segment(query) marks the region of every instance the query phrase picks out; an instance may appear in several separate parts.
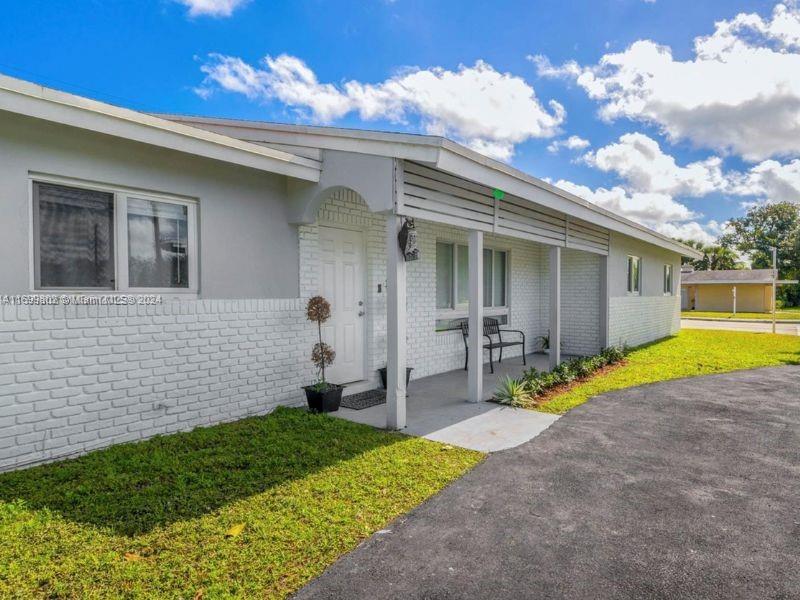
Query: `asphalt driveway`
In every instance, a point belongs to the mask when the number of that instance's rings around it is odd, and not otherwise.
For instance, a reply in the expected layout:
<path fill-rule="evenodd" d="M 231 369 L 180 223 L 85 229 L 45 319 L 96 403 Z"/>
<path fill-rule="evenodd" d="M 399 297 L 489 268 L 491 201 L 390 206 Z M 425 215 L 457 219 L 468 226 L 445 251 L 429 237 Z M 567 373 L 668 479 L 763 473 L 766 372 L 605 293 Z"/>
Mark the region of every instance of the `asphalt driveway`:
<path fill-rule="evenodd" d="M 779 367 L 663 383 L 606 394 L 570 412 L 535 439 L 516 448 L 494 454 L 467 475 L 348 554 L 297 594 L 298 598 L 374 599 L 385 598 L 572 598 L 800 598 L 800 367 Z"/>

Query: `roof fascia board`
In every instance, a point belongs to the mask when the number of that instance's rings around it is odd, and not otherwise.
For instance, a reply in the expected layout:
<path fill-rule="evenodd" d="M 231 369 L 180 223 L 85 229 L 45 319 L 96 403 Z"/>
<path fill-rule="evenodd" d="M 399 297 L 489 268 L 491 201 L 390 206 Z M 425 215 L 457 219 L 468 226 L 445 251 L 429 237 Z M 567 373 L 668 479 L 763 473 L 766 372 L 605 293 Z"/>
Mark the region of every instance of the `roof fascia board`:
<path fill-rule="evenodd" d="M 491 187 L 499 187 L 508 192 L 536 203 L 691 258 L 702 259 L 702 253 L 576 196 L 443 137 L 325 127 L 320 127 L 172 115 L 162 115 L 168 119 L 210 129 L 230 136 L 254 141 L 306 146 L 364 154 L 374 154 L 424 163 Z"/>
<path fill-rule="evenodd" d="M 125 109 L 0 75 L 0 110 L 92 131 L 224 162 L 312 181 L 319 181 L 320 167 L 313 161 L 269 148 L 259 146 L 196 128 L 176 123 L 134 111 Z"/>
<path fill-rule="evenodd" d="M 573 195 L 489 158 L 468 151 L 467 156 L 457 144 L 449 143 L 443 147 L 437 167 L 443 170 L 485 185 L 499 188 L 506 192 L 560 212 L 652 244 L 691 258 L 702 258 L 702 253 L 654 232 L 645 227 L 614 214 Z"/>

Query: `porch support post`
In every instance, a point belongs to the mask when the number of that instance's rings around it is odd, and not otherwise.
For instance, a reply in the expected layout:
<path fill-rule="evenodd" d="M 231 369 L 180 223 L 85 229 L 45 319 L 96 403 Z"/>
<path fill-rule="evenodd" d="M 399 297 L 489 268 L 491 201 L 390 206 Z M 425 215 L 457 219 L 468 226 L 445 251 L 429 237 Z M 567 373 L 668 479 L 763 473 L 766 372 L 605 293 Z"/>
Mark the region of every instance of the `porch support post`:
<path fill-rule="evenodd" d="M 469 349 L 468 374 L 468 401 L 473 402 L 482 402 L 483 390 L 483 232 L 472 230 L 469 234 L 469 248 L 468 252 L 469 268 L 469 337 L 468 341 Z"/>
<path fill-rule="evenodd" d="M 398 233 L 402 225 L 402 217 L 389 212 L 386 219 L 387 294 L 387 429 L 394 430 L 406 428 L 406 265 L 398 243 Z"/>
<path fill-rule="evenodd" d="M 599 305 L 600 309 L 599 332 L 599 340 L 600 350 L 609 346 L 609 276 L 608 267 L 609 263 L 608 256 L 600 256 L 599 272 Z"/>
<path fill-rule="evenodd" d="M 561 258 L 562 250 L 560 246 L 551 246 L 549 250 L 549 319 L 550 323 L 549 334 L 549 365 L 551 369 L 555 368 L 560 363 L 561 341 L 561 317 L 560 313 L 561 301 Z"/>

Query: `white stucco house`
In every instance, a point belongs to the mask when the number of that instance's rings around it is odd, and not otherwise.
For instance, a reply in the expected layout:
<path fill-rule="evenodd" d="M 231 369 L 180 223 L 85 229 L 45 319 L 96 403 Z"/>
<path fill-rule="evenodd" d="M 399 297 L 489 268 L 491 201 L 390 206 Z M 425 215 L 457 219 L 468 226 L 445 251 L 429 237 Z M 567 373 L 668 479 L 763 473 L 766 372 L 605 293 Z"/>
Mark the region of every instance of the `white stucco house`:
<path fill-rule="evenodd" d="M 303 403 L 301 387 L 315 379 L 309 356 L 315 333 L 304 313 L 306 299 L 320 293 L 331 300 L 335 313 L 324 334 L 339 356 L 329 378 L 357 390 L 377 384 L 376 369 L 388 365 L 387 427 L 405 426 L 405 366 L 413 366 L 417 378 L 463 367 L 465 354 L 460 332 L 447 329 L 452 320 L 464 316 L 477 326 L 486 314 L 526 333 L 526 353 L 539 349 L 539 337 L 550 333 L 551 362 L 559 361 L 559 352 L 589 355 L 612 343 L 636 345 L 675 333 L 680 325 L 680 257 L 700 257 L 696 251 L 535 178 L 441 137 L 145 114 L 0 76 L 0 425 L 0 469 L 16 468 L 118 443 L 268 412 L 277 405 Z M 415 220 L 419 238 L 420 260 L 405 262 L 396 237 L 407 217 Z M 481 399 L 482 353 L 471 353 L 465 400 Z M 481 327 L 472 326 L 470 347 L 480 347 Z"/>

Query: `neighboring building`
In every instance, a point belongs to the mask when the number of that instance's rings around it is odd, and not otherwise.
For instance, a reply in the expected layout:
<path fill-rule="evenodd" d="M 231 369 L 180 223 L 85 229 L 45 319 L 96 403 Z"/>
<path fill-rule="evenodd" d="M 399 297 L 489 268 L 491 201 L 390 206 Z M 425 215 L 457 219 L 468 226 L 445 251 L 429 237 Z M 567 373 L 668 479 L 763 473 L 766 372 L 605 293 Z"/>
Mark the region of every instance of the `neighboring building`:
<path fill-rule="evenodd" d="M 387 426 L 401 429 L 405 422 L 405 365 L 419 378 L 464 366 L 464 348 L 459 332 L 447 330 L 449 321 L 469 315 L 477 348 L 483 315 L 491 315 L 526 334 L 528 353 L 540 348 L 538 338 L 550 332 L 553 363 L 563 353 L 589 354 L 614 343 L 636 345 L 676 333 L 680 325 L 678 291 L 681 256 L 700 258 L 695 250 L 510 167 L 440 137 L 210 119 L 147 115 L 0 76 L 0 298 L 0 373 L 0 469 L 42 462 L 112 444 L 268 412 L 278 405 L 303 403 L 301 387 L 315 378 L 309 359 L 315 331 L 303 312 L 308 297 L 321 293 L 331 301 L 334 315 L 323 333 L 338 355 L 329 377 L 355 391 L 376 386 L 378 368 L 389 365 Z M 416 220 L 421 259 L 405 263 L 397 242 L 398 231 L 409 216 Z M 481 398 L 481 354 L 472 358 L 465 399 Z M 70 298 L 70 304 L 30 305 L 30 294 Z M 110 298 L 111 305 L 77 305 L 71 294 Z"/>
<path fill-rule="evenodd" d="M 694 271 L 690 269 L 682 272 L 681 283 L 681 309 L 685 311 L 740 312 L 772 312 L 773 287 L 773 269 L 744 270 L 722 270 Z M 794 284 L 798 281 L 778 280 L 777 285 Z"/>

